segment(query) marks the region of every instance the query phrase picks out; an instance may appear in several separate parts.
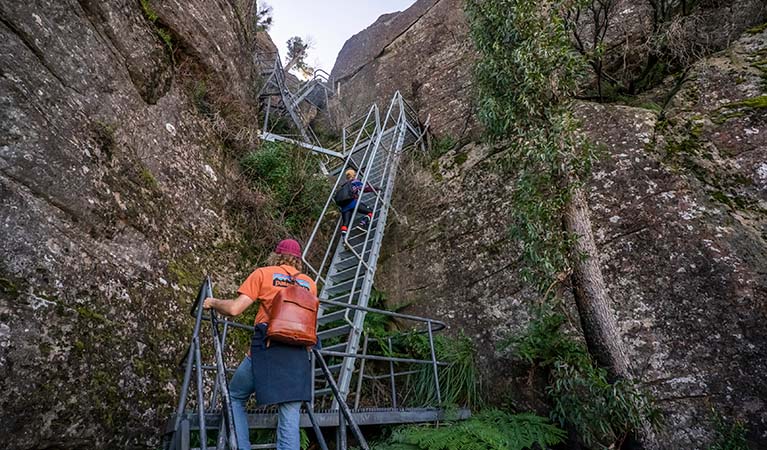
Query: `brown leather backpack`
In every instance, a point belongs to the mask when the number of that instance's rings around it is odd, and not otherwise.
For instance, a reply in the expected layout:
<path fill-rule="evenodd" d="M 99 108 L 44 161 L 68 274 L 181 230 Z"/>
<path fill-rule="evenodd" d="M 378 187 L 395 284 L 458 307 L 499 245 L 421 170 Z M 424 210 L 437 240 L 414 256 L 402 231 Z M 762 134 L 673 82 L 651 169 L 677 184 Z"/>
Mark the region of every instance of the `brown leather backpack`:
<path fill-rule="evenodd" d="M 269 322 L 267 329 L 267 339 L 298 346 L 311 346 L 316 344 L 317 340 L 316 328 L 319 303 L 318 298 L 296 282 L 300 272 L 295 275 L 290 275 L 290 285 L 279 292 L 272 301 Z"/>

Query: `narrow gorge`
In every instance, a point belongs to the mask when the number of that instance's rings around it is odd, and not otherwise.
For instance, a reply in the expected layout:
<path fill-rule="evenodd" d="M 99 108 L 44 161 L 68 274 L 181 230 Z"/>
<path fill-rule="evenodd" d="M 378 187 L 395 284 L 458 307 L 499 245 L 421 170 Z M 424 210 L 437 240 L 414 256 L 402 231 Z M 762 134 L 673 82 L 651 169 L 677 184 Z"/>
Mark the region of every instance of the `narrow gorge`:
<path fill-rule="evenodd" d="M 275 149 L 259 135 L 265 107 L 258 97 L 264 81 L 256 56 L 277 51 L 274 41 L 259 23 L 256 0 L 111 0 L 11 1 L 0 4 L 0 429 L 3 449 L 159 449 L 166 421 L 178 403 L 183 373 L 179 368 L 195 321 L 188 314 L 204 276 L 211 276 L 220 295 L 230 295 L 285 235 L 305 243 L 333 184 L 315 173 L 300 181 L 313 205 L 297 204 L 286 214 L 281 194 L 250 178 L 246 156 Z M 586 12 L 564 24 L 574 51 L 589 60 L 572 108 L 579 134 L 595 144 L 598 156 L 584 185 L 599 259 L 619 332 L 638 385 L 651 396 L 662 420 L 656 434 L 661 449 L 711 449 L 720 423 L 741 425 L 747 449 L 767 449 L 767 53 L 767 5 L 763 0 L 683 1 L 596 0 L 582 5 L 610 4 L 601 25 Z M 524 246 L 510 232 L 517 166 L 506 159 L 508 144 L 489 140 L 482 119 L 476 67 L 482 56 L 474 43 L 465 0 L 419 0 L 404 11 L 387 14 L 346 41 L 329 76 L 328 120 L 311 110 L 312 125 L 322 138 L 340 139 L 341 129 L 375 103 L 384 111 L 397 91 L 412 106 L 425 133 L 424 151 L 407 153 L 401 163 L 375 276 L 381 307 L 446 322 L 448 336 L 472 342 L 485 407 L 550 415 L 545 375 L 515 353 L 508 340 L 526 331 L 542 296 L 522 278 Z M 569 333 L 583 339 L 567 273 L 559 289 Z M 589 448 L 564 425 L 569 441 L 550 448 Z M 288 159 L 302 163 L 308 151 L 295 147 Z M 241 359 L 246 343 L 231 356 Z M 371 426 L 362 431 L 387 435 Z"/>

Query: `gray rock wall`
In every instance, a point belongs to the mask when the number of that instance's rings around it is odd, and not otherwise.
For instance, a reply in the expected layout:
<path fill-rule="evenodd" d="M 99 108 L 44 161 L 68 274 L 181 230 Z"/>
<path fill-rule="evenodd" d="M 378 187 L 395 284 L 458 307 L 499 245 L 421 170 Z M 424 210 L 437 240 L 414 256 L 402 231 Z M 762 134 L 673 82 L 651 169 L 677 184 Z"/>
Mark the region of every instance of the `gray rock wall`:
<path fill-rule="evenodd" d="M 467 37 L 468 29 L 462 10 L 463 0 L 420 1 L 399 15 L 408 18 L 408 26 L 394 29 L 400 33 L 392 33 L 390 29 L 375 25 L 352 38 L 344 47 L 333 70 L 335 87 L 340 94 L 337 107 L 340 123 L 364 113 L 371 103 L 376 102 L 385 109 L 393 94 L 399 90 L 419 113 L 420 120 L 424 122 L 429 118 L 432 127 L 442 135 L 449 134 L 456 137 L 466 134 L 471 130 L 475 122 L 472 114 L 471 89 L 472 62 L 475 58 L 471 42 Z M 391 39 L 375 41 L 376 48 L 382 48 L 377 53 L 367 51 L 373 38 L 383 39 L 387 37 Z M 366 45 L 364 52 L 354 47 L 358 43 Z M 355 71 L 343 70 L 347 67 L 356 67 Z M 415 17 L 417 21 L 409 23 Z"/>
<path fill-rule="evenodd" d="M 190 332 L 189 307 L 204 273 L 212 273 L 220 294 L 231 292 L 250 264 L 239 256 L 253 241 L 246 236 L 260 235 L 266 247 L 275 228 L 265 214 L 245 216 L 239 212 L 264 201 L 245 188 L 231 157 L 251 143 L 242 119 L 254 115 L 252 51 L 255 1 L 149 1 L 145 10 L 140 1 L 112 0 L 107 2 L 73 1 L 3 2 L 0 6 L 0 271 L 0 432 L 4 448 L 156 448 L 160 426 L 178 398 L 178 364 Z"/>
<path fill-rule="evenodd" d="M 767 230 L 765 112 L 767 31 L 742 32 L 751 23 L 764 15 L 763 4 L 748 2 L 731 5 L 707 3 L 699 21 L 713 16 L 722 23 L 712 48 L 728 48 L 696 63 L 687 73 L 673 76 L 635 102 L 643 107 L 582 103 L 577 109 L 586 133 L 606 149 L 589 186 L 590 205 L 603 268 L 627 348 L 642 383 L 655 395 L 666 420 L 661 441 L 666 449 L 706 449 L 713 436 L 712 408 L 729 418 L 746 421 L 751 448 L 767 448 L 767 394 L 762 374 L 767 373 L 767 273 Z M 495 348 L 507 336 L 522 329 L 535 296 L 518 280 L 518 245 L 507 238 L 510 183 L 498 175 L 499 149 L 472 142 L 429 163 L 414 162 L 401 171 L 395 207 L 406 218 L 393 223 L 387 233 L 376 284 L 396 304 L 412 303 L 407 311 L 437 317 L 451 324 L 452 333 L 463 331 L 477 342 L 488 397 L 535 409 L 544 407 L 530 385 L 527 371 Z M 472 52 L 459 1 L 441 0 L 341 86 L 342 102 L 350 109 L 399 89 L 415 100 L 423 120 L 429 114 L 434 134 L 458 137 L 473 126 L 470 89 Z M 630 5 L 624 5 L 619 17 L 627 17 L 625 26 L 640 35 L 642 19 L 632 15 Z M 714 32 L 710 24 L 700 28 L 701 33 Z M 416 95 L 407 92 L 409 86 L 420 86 Z M 651 100 L 664 106 L 661 114 Z"/>

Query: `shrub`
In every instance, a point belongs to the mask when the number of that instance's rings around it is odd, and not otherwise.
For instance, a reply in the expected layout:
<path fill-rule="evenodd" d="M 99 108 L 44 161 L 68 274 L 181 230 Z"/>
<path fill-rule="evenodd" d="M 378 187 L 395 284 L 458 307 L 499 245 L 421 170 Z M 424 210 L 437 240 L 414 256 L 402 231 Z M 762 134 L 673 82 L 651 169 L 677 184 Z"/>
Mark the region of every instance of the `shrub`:
<path fill-rule="evenodd" d="M 512 339 L 509 344 L 514 348 L 516 355 L 536 368 L 544 370 L 549 377 L 546 395 L 551 403 L 551 419 L 563 426 L 572 427 L 587 447 L 597 449 L 609 448 L 614 445 L 618 448 L 630 431 L 641 429 L 645 424 L 658 425 L 659 415 L 648 397 L 632 381 L 620 380 L 611 383 L 605 370 L 596 366 L 583 343 L 566 334 L 562 329 L 566 319 L 563 315 L 544 311 L 538 318 L 532 321 L 524 333 Z"/>
<path fill-rule="evenodd" d="M 709 450 L 748 450 L 748 446 L 746 438 L 746 434 L 747 430 L 743 422 L 736 420 L 730 424 L 720 413 L 713 411 L 714 417 L 715 430 L 714 439 Z"/>
<path fill-rule="evenodd" d="M 242 158 L 241 167 L 244 174 L 257 186 L 270 194 L 273 203 L 272 208 L 274 217 L 284 224 L 288 232 L 296 236 L 304 236 L 319 216 L 329 193 L 330 188 L 326 178 L 318 173 L 319 159 L 306 150 L 280 143 L 264 142 L 260 149 L 249 153 Z"/>

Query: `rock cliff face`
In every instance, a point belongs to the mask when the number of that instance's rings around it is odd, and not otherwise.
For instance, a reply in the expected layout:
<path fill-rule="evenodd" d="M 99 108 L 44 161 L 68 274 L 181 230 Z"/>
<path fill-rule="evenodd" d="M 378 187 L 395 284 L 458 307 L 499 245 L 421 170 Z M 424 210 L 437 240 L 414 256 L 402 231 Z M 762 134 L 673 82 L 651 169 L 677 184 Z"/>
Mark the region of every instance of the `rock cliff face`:
<path fill-rule="evenodd" d="M 14 0 L 0 4 L 0 235 L 0 430 L 4 448 L 156 448 L 159 427 L 177 399 L 178 362 L 190 333 L 188 309 L 203 274 L 210 270 L 219 281 L 218 293 L 231 292 L 249 263 L 233 256 L 256 231 L 274 229 L 265 217 L 244 215 L 244 209 L 262 200 L 244 187 L 231 157 L 252 143 L 241 120 L 254 114 L 252 52 L 255 41 L 253 0 L 235 0 L 219 2 L 158 0 L 56 1 L 23 2 Z M 229 207 L 236 196 L 238 208 Z"/>
<path fill-rule="evenodd" d="M 399 90 L 422 115 L 421 120 L 425 122 L 428 114 L 434 128 L 455 136 L 464 135 L 473 125 L 471 98 L 471 70 L 473 57 L 471 43 L 467 38 L 468 29 L 462 10 L 463 0 L 420 0 L 409 9 L 394 16 L 385 16 L 373 25 L 347 42 L 340 53 L 332 71 L 332 78 L 340 97 L 341 121 L 361 114 L 373 102 L 387 105 L 395 91 Z"/>
<path fill-rule="evenodd" d="M 606 149 L 589 186 L 591 212 L 603 267 L 623 335 L 637 375 L 654 394 L 666 419 L 662 442 L 666 449 L 706 448 L 712 436 L 711 409 L 746 422 L 753 449 L 767 446 L 767 394 L 762 374 L 767 372 L 767 273 L 767 200 L 766 196 L 767 132 L 767 31 L 762 27 L 743 33 L 750 22 L 766 20 L 763 3 L 747 2 L 754 15 L 746 19 L 734 12 L 726 35 L 741 37 L 719 47 L 728 49 L 695 63 L 686 73 L 671 77 L 641 97 L 663 105 L 644 108 L 613 104 L 581 103 L 577 109 L 586 133 Z M 395 207 L 408 219 L 393 224 L 387 234 L 376 283 L 396 303 L 412 302 L 411 311 L 439 317 L 476 340 L 492 398 L 512 397 L 517 403 L 536 408 L 539 400 L 529 393 L 527 374 L 495 348 L 501 339 L 522 328 L 535 297 L 518 278 L 517 245 L 507 237 L 509 184 L 495 170 L 503 149 L 468 141 L 429 164 L 414 162 L 401 173 Z M 457 137 L 463 133 L 471 110 L 470 85 L 472 53 L 460 1 L 442 0 L 435 3 L 412 25 L 341 83 L 341 101 L 351 110 L 367 101 L 386 98 L 393 89 L 402 89 L 418 106 L 422 120 L 430 114 L 433 133 Z M 443 108 L 449 98 L 457 107 Z M 408 94 L 408 86 L 420 86 Z"/>

